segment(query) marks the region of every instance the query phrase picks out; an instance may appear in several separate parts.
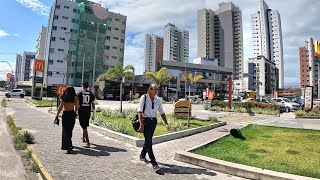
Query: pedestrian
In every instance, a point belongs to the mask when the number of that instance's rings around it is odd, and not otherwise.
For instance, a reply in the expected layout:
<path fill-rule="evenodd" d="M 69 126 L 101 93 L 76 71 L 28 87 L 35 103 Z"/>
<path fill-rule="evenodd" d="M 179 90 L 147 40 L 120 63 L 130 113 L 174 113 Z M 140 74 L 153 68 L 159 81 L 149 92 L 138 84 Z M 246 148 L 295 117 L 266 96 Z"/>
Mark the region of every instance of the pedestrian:
<path fill-rule="evenodd" d="M 72 138 L 72 132 L 75 124 L 76 112 L 79 108 L 79 101 L 77 96 L 73 87 L 67 87 L 63 93 L 61 97 L 61 102 L 58 109 L 56 116 L 57 119 L 59 115 L 62 110 L 63 110 L 62 119 L 62 145 L 61 149 L 63 150 L 67 150 L 67 154 L 71 154 L 73 153 Z"/>
<path fill-rule="evenodd" d="M 87 128 L 89 127 L 89 122 L 91 115 L 91 111 L 93 111 L 93 119 L 95 119 L 95 102 L 94 104 L 95 97 L 92 92 L 91 93 L 88 89 L 89 85 L 88 82 L 84 82 L 82 86 L 83 88 L 83 90 L 77 95 L 79 100 L 79 104 L 80 106 L 78 111 L 80 126 L 82 127 L 83 131 L 83 135 L 82 137 L 83 143 L 86 143 L 85 147 L 88 148 L 90 147 L 88 132 Z"/>
<path fill-rule="evenodd" d="M 162 103 L 161 99 L 157 96 L 158 90 L 159 90 L 157 84 L 151 84 L 148 89 L 148 93 L 142 96 L 140 100 L 140 105 L 138 109 L 138 113 L 140 124 L 139 132 L 143 133 L 145 139 L 144 143 L 143 148 L 140 155 L 140 160 L 146 163 L 150 162 L 146 159 L 146 156 L 147 152 L 151 163 L 153 167 L 156 172 L 160 169 L 154 155 L 152 147 L 152 139 L 157 123 L 157 113 L 158 111 L 161 115 L 162 119 L 166 125 L 167 129 L 170 130 L 170 126 L 167 121 L 165 113 L 163 109 Z M 144 107 L 144 102 L 145 104 L 145 110 Z"/>

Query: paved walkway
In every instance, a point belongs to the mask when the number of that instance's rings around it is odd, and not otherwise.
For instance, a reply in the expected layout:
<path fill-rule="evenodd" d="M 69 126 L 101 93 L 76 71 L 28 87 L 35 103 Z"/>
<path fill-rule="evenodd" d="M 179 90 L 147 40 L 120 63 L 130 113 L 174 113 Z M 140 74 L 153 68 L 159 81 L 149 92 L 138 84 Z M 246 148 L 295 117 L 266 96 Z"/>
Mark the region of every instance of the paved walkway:
<path fill-rule="evenodd" d="M 6 124 L 6 117 L 4 113 L 3 112 L 4 110 L 2 106 L 0 106 L 0 140 L 1 144 L 0 149 L 0 179 L 3 180 L 22 180 L 26 179 L 25 176 L 26 173 L 24 168 L 20 157 L 17 153 L 13 146 L 8 126 Z M 0 103 L 2 99 L 0 97 Z"/>
<path fill-rule="evenodd" d="M 141 149 L 107 137 L 94 132 L 89 132 L 91 141 L 94 145 L 90 149 L 82 148 L 82 143 L 80 139 L 82 132 L 81 127 L 77 124 L 75 127 L 73 135 L 73 142 L 76 147 L 75 154 L 70 155 L 60 149 L 61 143 L 61 127 L 53 127 L 52 123 L 54 116 L 30 106 L 20 100 L 16 100 L 12 99 L 7 109 L 7 113 L 12 114 L 16 120 L 17 124 L 24 129 L 27 129 L 35 134 L 36 142 L 33 147 L 40 160 L 51 175 L 56 179 L 110 179 L 114 180 L 121 179 L 172 179 L 176 180 L 197 179 L 211 179 L 228 180 L 243 179 L 218 172 L 212 171 L 173 160 L 174 153 L 179 150 L 184 150 L 204 143 L 224 134 L 228 133 L 229 129 L 235 127 L 229 125 L 192 136 L 154 145 L 154 151 L 160 166 L 163 167 L 164 175 L 159 175 L 154 172 L 151 165 L 147 165 L 139 161 L 139 153 Z"/>

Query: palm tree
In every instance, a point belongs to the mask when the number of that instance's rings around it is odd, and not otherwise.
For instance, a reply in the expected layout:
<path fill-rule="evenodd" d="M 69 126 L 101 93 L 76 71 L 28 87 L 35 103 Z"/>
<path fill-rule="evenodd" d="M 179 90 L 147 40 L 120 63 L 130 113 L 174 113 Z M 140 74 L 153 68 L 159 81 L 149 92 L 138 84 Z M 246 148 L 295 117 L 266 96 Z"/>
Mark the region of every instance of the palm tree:
<path fill-rule="evenodd" d="M 122 93 L 124 80 L 127 78 L 132 79 L 130 78 L 134 78 L 135 74 L 134 73 L 135 69 L 134 66 L 130 65 L 128 65 L 123 68 L 123 66 L 118 65 L 112 68 L 109 68 L 107 72 L 100 75 L 98 77 L 96 81 L 113 80 L 119 80 L 121 81 L 120 86 L 120 112 L 122 112 Z"/>
<path fill-rule="evenodd" d="M 181 76 L 185 81 L 188 85 L 189 87 L 189 98 L 190 96 L 190 88 L 191 84 L 193 84 L 202 79 L 203 79 L 203 76 L 201 75 L 197 75 L 193 77 L 192 73 L 190 73 L 187 75 L 186 73 L 182 72 L 180 74 Z"/>
<path fill-rule="evenodd" d="M 162 95 L 162 90 L 163 86 L 167 85 L 168 83 L 172 78 L 173 77 L 169 74 L 165 74 L 165 72 L 167 69 L 166 67 L 162 67 L 157 73 L 151 72 L 147 72 L 144 74 L 144 78 L 143 81 L 147 79 L 149 79 L 155 82 L 160 88 L 160 95 Z"/>
<path fill-rule="evenodd" d="M 190 73 L 187 75 L 186 73 L 182 72 L 180 74 L 181 76 L 189 86 L 189 96 L 188 100 L 190 97 L 190 85 L 195 83 L 200 80 L 204 78 L 203 77 L 202 75 L 197 75 L 193 77 L 192 73 Z M 189 113 L 190 108 L 188 108 L 188 128 L 190 125 L 190 111 Z"/>

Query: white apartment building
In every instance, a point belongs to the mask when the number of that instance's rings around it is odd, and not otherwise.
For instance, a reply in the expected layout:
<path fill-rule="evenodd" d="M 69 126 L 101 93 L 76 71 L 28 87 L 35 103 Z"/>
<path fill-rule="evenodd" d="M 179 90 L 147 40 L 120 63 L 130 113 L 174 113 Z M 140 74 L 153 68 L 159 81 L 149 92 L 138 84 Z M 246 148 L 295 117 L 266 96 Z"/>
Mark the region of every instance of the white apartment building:
<path fill-rule="evenodd" d="M 281 23 L 281 19 L 278 10 L 271 10 L 265 2 L 264 0 L 261 0 L 258 13 L 251 15 L 252 28 L 253 50 L 253 57 L 257 57 L 257 56 L 261 55 L 274 62 L 279 70 L 279 87 L 276 88 L 284 88 L 284 68 L 283 49 L 282 34 Z"/>
<path fill-rule="evenodd" d="M 22 67 L 22 58 L 21 54 L 17 54 L 16 56 L 16 60 L 15 73 L 15 81 L 17 82 L 23 80 L 21 79 Z"/>
<path fill-rule="evenodd" d="M 219 8 L 215 12 L 210 9 L 202 9 L 198 11 L 198 57 L 203 57 L 214 60 L 218 60 L 218 65 L 224 67 L 233 68 L 233 80 L 242 80 L 243 76 L 243 69 L 244 65 L 243 60 L 243 40 L 242 23 L 242 19 L 241 10 L 236 6 L 230 2 L 228 3 L 220 3 Z M 240 86 L 239 92 L 242 88 Z"/>
<path fill-rule="evenodd" d="M 145 51 L 145 68 L 144 72 L 156 72 L 158 68 L 160 63 L 163 59 L 163 38 L 154 34 L 150 35 L 151 34 L 146 34 L 145 36 L 146 40 Z"/>
<path fill-rule="evenodd" d="M 92 84 L 92 74 L 93 72 L 95 41 L 98 41 L 96 57 L 95 76 L 96 77 L 108 68 L 117 65 L 123 65 L 124 55 L 125 36 L 126 24 L 126 16 L 116 13 L 111 12 L 103 8 L 104 12 L 107 13 L 107 17 L 96 17 L 93 8 L 100 8 L 99 11 L 102 9 L 101 4 L 99 4 L 88 1 L 90 9 L 90 13 L 83 13 L 80 20 L 78 7 L 80 0 L 55 0 L 50 12 L 45 47 L 45 57 L 46 65 L 47 79 L 46 84 L 50 85 L 63 84 L 77 85 L 81 84 L 81 71 L 85 71 L 85 81 L 90 81 Z M 70 41 L 71 36 L 75 36 L 79 34 L 79 39 Z M 71 45 L 75 48 L 74 43 L 78 43 L 78 50 L 70 49 Z M 82 62 L 84 58 L 85 69 L 82 68 Z"/>
<path fill-rule="evenodd" d="M 45 44 L 46 40 L 47 28 L 43 26 L 42 26 L 37 39 L 36 46 L 36 54 L 35 58 L 37 59 L 44 60 L 45 58 Z"/>
<path fill-rule="evenodd" d="M 163 60 L 168 61 L 185 62 L 189 62 L 189 32 L 185 30 L 181 30 L 179 29 L 174 25 L 170 23 L 169 23 L 165 26 L 164 39 L 163 56 Z"/>
<path fill-rule="evenodd" d="M 22 69 L 20 69 L 20 73 L 16 75 L 18 75 L 19 76 L 18 81 L 30 81 L 31 75 L 32 75 L 32 71 L 33 67 L 32 67 L 34 59 L 35 59 L 35 54 L 34 52 L 30 52 L 24 51 L 22 55 L 21 67 L 18 67 Z"/>

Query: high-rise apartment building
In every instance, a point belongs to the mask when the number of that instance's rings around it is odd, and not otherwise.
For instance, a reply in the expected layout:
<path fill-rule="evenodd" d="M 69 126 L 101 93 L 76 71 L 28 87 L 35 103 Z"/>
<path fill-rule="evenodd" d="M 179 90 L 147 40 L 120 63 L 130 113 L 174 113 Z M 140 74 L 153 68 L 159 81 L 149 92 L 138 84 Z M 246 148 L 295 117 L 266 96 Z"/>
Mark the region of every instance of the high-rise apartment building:
<path fill-rule="evenodd" d="M 48 85 L 62 84 L 79 85 L 84 81 L 93 82 L 93 71 L 95 79 L 100 74 L 104 72 L 110 67 L 117 65 L 123 65 L 126 23 L 126 16 L 116 13 L 111 12 L 104 8 L 99 4 L 84 0 L 56 0 L 51 9 L 48 26 L 45 55 Z"/>
<path fill-rule="evenodd" d="M 37 39 L 36 46 L 36 54 L 35 58 L 38 59 L 44 60 L 45 56 L 45 44 L 46 40 L 47 28 L 43 26 L 42 26 Z"/>
<path fill-rule="evenodd" d="M 32 66 L 33 62 L 35 58 L 35 54 L 34 52 L 30 52 L 24 51 L 22 55 L 21 68 L 20 73 L 16 75 L 18 75 L 19 76 L 18 81 L 30 81 L 31 76 L 33 67 Z"/>
<path fill-rule="evenodd" d="M 22 81 L 21 77 L 22 69 L 22 58 L 21 54 L 17 54 L 16 56 L 16 60 L 15 73 L 15 81 L 18 82 L 18 81 Z"/>
<path fill-rule="evenodd" d="M 185 30 L 181 30 L 179 29 L 174 25 L 170 23 L 168 23 L 165 27 L 164 35 L 163 52 L 163 60 L 169 61 L 184 62 L 189 62 L 189 32 Z"/>
<path fill-rule="evenodd" d="M 243 76 L 243 40 L 242 23 L 242 19 L 241 10 L 231 2 L 228 3 L 219 3 L 219 10 L 213 11 L 210 9 L 203 9 L 198 11 L 198 57 L 204 57 L 208 59 L 214 60 L 218 60 L 218 65 L 224 67 L 233 68 L 233 80 L 242 80 Z"/>
<path fill-rule="evenodd" d="M 319 66 L 320 60 L 320 42 L 318 41 L 313 41 L 313 39 L 308 37 L 308 41 L 306 41 L 307 45 L 299 48 L 300 71 L 300 87 L 303 88 L 308 85 L 316 87 L 313 89 L 318 89 L 318 86 L 320 74 L 320 64 Z"/>
<path fill-rule="evenodd" d="M 273 62 L 274 62 L 279 70 L 279 87 L 276 88 L 284 88 L 284 70 L 283 47 L 282 36 L 281 19 L 278 10 L 271 10 L 265 2 L 264 0 L 260 1 L 259 9 L 258 13 L 251 15 L 252 28 L 253 50 L 253 58 L 261 55 Z"/>
<path fill-rule="evenodd" d="M 145 54 L 145 70 L 143 71 L 147 72 L 151 71 L 152 72 L 156 72 L 159 67 L 160 64 L 163 59 L 163 38 L 154 34 L 150 35 L 151 34 L 146 34 L 145 39 L 146 37 Z"/>

